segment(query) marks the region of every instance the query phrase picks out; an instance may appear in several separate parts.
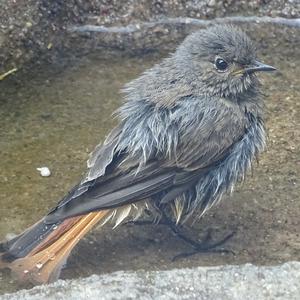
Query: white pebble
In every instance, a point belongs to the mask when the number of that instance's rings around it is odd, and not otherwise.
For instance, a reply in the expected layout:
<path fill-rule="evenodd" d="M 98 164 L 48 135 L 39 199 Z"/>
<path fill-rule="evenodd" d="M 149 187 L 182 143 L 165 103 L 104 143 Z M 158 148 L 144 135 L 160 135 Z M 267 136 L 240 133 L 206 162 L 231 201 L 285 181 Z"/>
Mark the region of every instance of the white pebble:
<path fill-rule="evenodd" d="M 40 167 L 36 169 L 41 173 L 39 174 L 43 177 L 47 177 L 51 175 L 51 172 L 48 167 Z"/>

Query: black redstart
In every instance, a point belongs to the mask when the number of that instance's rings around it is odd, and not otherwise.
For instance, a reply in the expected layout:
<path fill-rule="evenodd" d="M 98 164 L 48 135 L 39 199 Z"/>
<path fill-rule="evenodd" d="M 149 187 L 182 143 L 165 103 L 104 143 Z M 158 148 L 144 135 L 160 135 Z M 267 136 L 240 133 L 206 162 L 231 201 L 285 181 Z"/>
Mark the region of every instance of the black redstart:
<path fill-rule="evenodd" d="M 120 121 L 118 126 L 112 130 L 102 145 L 97 146 L 89 158 L 87 174 L 44 218 L 15 238 L 0 245 L 0 266 L 11 268 L 21 279 L 40 283 L 52 281 L 58 278 L 61 269 L 72 249 L 88 230 L 98 222 L 102 225 L 110 221 L 116 226 L 125 220 L 139 218 L 145 210 L 152 213 L 154 218 L 172 213 L 175 224 L 201 215 L 215 203 L 227 190 L 231 190 L 234 184 L 242 179 L 256 157 L 265 147 L 265 133 L 263 115 L 263 104 L 259 90 L 259 82 L 256 75 L 258 71 L 271 71 L 275 68 L 257 61 L 253 43 L 242 31 L 232 26 L 219 25 L 208 29 L 198 31 L 188 36 L 172 55 L 150 69 L 135 80 L 126 85 L 123 105 L 117 112 Z"/>

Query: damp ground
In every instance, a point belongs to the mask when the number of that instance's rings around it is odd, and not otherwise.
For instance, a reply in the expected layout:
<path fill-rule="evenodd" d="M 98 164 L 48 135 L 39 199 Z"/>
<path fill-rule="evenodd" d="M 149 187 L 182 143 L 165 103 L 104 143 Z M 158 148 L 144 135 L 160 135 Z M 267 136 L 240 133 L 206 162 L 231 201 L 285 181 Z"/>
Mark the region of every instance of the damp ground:
<path fill-rule="evenodd" d="M 200 220 L 194 223 L 190 232 L 195 239 L 200 239 L 210 229 L 214 240 L 220 239 L 230 232 L 237 232 L 226 244 L 226 248 L 231 249 L 235 254 L 200 254 L 172 262 L 174 256 L 191 248 L 174 236 L 165 225 L 125 225 L 113 230 L 109 228 L 94 231 L 81 241 L 72 254 L 61 278 L 74 278 L 123 270 L 166 270 L 175 268 L 252 263 L 258 265 L 273 265 L 293 260 L 300 260 L 300 179 L 300 90 L 299 47 L 295 44 L 283 43 L 281 47 L 270 45 L 261 52 L 262 61 L 277 67 L 279 72 L 262 76 L 267 110 L 268 148 L 244 184 L 238 187 L 232 197 L 226 197 Z M 29 74 L 12 77 L 0 83 L 0 234 L 0 241 L 13 233 L 18 233 L 44 215 L 83 175 L 88 155 L 116 123 L 111 113 L 121 104 L 120 89 L 124 84 L 161 59 L 165 54 L 151 54 L 135 57 L 120 54 L 107 57 L 95 53 L 70 62 L 65 68 L 51 65 L 33 69 Z M 0 293 L 13 292 L 20 288 L 7 271 L 0 271 Z M 36 168 L 47 165 L 53 174 L 49 177 L 41 177 Z"/>

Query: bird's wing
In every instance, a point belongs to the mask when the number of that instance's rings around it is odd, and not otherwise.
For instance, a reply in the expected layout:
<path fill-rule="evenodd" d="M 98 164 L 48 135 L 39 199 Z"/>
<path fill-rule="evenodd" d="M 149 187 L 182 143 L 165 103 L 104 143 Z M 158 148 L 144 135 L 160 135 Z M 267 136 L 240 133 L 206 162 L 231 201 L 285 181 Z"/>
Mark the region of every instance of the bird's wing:
<path fill-rule="evenodd" d="M 49 214 L 46 218 L 49 222 L 56 222 L 72 216 L 82 215 L 92 211 L 116 207 L 151 197 L 161 192 L 166 191 L 174 197 L 185 190 L 199 177 L 228 154 L 237 137 L 242 135 L 243 129 L 237 126 L 234 130 L 237 132 L 228 131 L 228 128 L 224 128 L 211 134 L 210 130 L 204 131 L 186 147 L 178 150 L 177 157 L 173 159 L 166 159 L 159 156 L 149 160 L 144 164 L 140 164 L 139 158 L 129 155 L 126 151 L 122 152 L 116 150 L 119 136 L 122 129 L 121 125 L 115 128 L 102 146 L 97 146 L 92 154 L 88 163 L 89 168 L 86 179 L 76 186 L 70 192 Z"/>

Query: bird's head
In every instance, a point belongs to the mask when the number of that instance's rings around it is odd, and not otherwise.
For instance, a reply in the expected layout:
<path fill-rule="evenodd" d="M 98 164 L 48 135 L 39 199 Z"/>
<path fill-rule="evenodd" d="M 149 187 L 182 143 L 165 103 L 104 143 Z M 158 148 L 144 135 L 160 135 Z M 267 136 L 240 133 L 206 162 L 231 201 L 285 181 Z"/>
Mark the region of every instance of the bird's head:
<path fill-rule="evenodd" d="M 247 90 L 251 87 L 255 87 L 258 83 L 256 73 L 260 71 L 272 71 L 276 68 L 262 63 L 257 60 L 254 44 L 246 34 L 240 30 L 230 25 L 218 25 L 207 29 L 196 32 L 186 38 L 176 51 L 175 56 L 180 68 L 190 75 L 185 78 L 192 78 L 190 84 L 210 95 L 216 95 L 228 98 L 234 98 Z"/>

